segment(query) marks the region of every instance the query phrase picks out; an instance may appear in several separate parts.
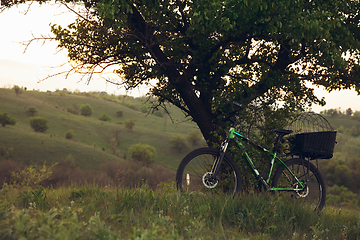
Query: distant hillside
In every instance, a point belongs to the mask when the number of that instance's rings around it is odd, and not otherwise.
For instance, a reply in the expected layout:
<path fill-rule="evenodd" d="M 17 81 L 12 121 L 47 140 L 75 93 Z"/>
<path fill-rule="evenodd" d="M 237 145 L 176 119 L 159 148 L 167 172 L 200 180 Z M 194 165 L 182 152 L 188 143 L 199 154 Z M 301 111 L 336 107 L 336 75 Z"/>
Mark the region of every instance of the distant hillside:
<path fill-rule="evenodd" d="M 27 164 L 38 162 L 57 162 L 71 155 L 82 169 L 96 169 L 103 163 L 109 160 L 128 158 L 127 154 L 130 146 L 137 143 L 144 143 L 154 146 L 157 152 L 155 161 L 175 169 L 188 150 L 180 153 L 171 149 L 170 141 L 172 136 L 180 135 L 186 138 L 191 131 L 197 130 L 196 124 L 184 119 L 183 113 L 173 106 L 168 106 L 171 118 L 160 109 L 158 115 L 143 113 L 149 106 L 146 98 L 136 98 L 121 96 L 111 96 L 105 93 L 71 93 L 66 91 L 48 92 L 24 91 L 17 96 L 13 89 L 0 89 L 0 112 L 7 112 L 18 120 L 15 126 L 0 127 L 0 145 L 7 148 L 12 147 L 14 150 L 12 159 Z M 38 116 L 47 118 L 50 128 L 44 133 L 35 133 L 29 124 L 29 116 L 25 111 L 30 107 L 36 107 Z M 69 113 L 80 109 L 82 104 L 90 104 L 95 111 L 90 117 Z M 135 125 L 132 131 L 125 128 L 124 122 L 129 119 L 135 119 Z M 66 140 L 65 135 L 68 130 L 73 130 L 74 136 L 72 140 Z M 111 122 L 98 120 L 103 113 L 112 118 Z M 118 131 L 118 144 L 110 143 Z M 117 116 L 117 111 L 122 111 L 122 117 Z"/>

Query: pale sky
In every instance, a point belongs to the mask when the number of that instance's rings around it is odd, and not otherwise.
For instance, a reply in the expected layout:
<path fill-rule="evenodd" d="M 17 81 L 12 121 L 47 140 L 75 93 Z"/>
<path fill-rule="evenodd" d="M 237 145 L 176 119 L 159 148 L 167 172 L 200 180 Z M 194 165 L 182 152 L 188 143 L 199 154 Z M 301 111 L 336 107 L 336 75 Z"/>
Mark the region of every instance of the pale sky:
<path fill-rule="evenodd" d="M 66 26 L 75 20 L 75 14 L 68 11 L 64 6 L 44 4 L 40 7 L 37 3 L 33 3 L 28 12 L 24 14 L 28 8 L 26 5 L 22 5 L 8 9 L 0 13 L 0 87 L 11 87 L 16 84 L 17 85 L 26 87 L 30 90 L 34 89 L 38 89 L 42 91 L 61 89 L 66 88 L 73 91 L 77 89 L 81 91 L 106 91 L 110 93 L 121 94 L 125 93 L 125 89 L 118 89 L 115 85 L 108 84 L 100 77 L 95 77 L 87 86 L 84 80 L 80 82 L 80 75 L 72 75 L 66 79 L 65 76 L 57 76 L 38 83 L 39 80 L 43 79 L 49 75 L 57 73 L 65 69 L 57 67 L 67 62 L 66 52 L 61 52 L 57 53 L 57 42 L 33 42 L 29 47 L 25 53 L 23 53 L 25 48 L 20 43 L 33 38 L 32 35 L 36 37 L 51 35 L 49 23 L 54 23 Z M 311 107 L 314 111 L 318 112 L 324 109 L 337 108 L 341 108 L 344 110 L 350 107 L 354 110 L 360 110 L 360 98 L 355 91 L 345 90 L 328 93 L 319 88 L 315 88 L 315 92 L 318 97 L 325 97 L 327 104 L 324 108 L 317 106 Z M 140 96 L 145 94 L 146 90 L 135 90 L 129 93 L 136 96 Z"/>

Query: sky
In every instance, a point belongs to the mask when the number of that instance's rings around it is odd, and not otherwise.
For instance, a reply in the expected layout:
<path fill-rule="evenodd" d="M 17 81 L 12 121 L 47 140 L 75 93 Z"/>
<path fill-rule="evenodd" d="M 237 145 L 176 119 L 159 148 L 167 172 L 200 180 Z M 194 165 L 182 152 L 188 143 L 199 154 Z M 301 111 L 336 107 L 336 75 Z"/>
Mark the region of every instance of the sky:
<path fill-rule="evenodd" d="M 58 52 L 56 41 L 38 42 L 32 42 L 24 53 L 25 47 L 22 43 L 35 37 L 46 36 L 51 36 L 49 23 L 65 26 L 74 21 L 76 16 L 64 6 L 56 4 L 44 4 L 40 7 L 37 3 L 33 3 L 28 11 L 28 5 L 22 5 L 0 12 L 0 87 L 5 87 L 9 88 L 15 85 L 26 87 L 30 90 L 38 90 L 43 91 L 67 88 L 68 90 L 73 91 L 77 89 L 81 91 L 106 91 L 111 94 L 125 94 L 126 90 L 105 82 L 100 76 L 95 76 L 93 80 L 88 84 L 82 79 L 80 75 L 71 75 L 67 77 L 64 75 L 54 77 L 40 81 L 50 75 L 69 69 L 67 66 L 59 67 L 67 62 L 66 50 Z M 340 108 L 344 110 L 350 107 L 354 110 L 360 111 L 360 96 L 357 96 L 356 92 L 351 90 L 345 90 L 328 93 L 321 88 L 315 87 L 315 94 L 320 98 L 324 97 L 327 103 L 326 107 L 312 106 L 313 111 L 318 112 L 325 109 L 336 108 Z M 146 94 L 145 88 L 131 91 L 126 94 L 137 96 L 141 96 Z"/>

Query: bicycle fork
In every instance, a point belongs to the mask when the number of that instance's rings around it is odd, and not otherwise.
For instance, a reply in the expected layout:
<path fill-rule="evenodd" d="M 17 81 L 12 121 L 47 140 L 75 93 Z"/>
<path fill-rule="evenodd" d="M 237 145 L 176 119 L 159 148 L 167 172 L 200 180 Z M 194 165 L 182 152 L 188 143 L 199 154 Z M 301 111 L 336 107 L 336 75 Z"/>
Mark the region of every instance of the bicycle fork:
<path fill-rule="evenodd" d="M 228 138 L 222 145 L 220 149 L 220 153 L 219 157 L 215 159 L 214 163 L 211 170 L 211 174 L 214 179 L 216 179 L 216 175 L 217 176 L 220 169 L 221 164 L 225 155 L 225 153 L 227 149 L 229 143 L 231 139 Z"/>

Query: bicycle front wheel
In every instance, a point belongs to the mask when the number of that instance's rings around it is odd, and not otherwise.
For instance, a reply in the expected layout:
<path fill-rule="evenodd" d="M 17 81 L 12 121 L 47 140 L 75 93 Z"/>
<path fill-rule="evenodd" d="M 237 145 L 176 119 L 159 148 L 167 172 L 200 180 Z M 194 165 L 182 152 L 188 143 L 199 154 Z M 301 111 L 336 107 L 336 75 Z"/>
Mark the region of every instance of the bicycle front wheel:
<path fill-rule="evenodd" d="M 220 156 L 220 152 L 218 149 L 206 148 L 200 148 L 189 153 L 181 162 L 177 170 L 176 179 L 178 189 L 182 191 L 189 191 L 221 193 L 225 193 L 234 194 L 240 190 L 240 176 L 238 168 L 232 159 L 227 155 L 226 153 L 222 162 L 218 176 L 212 176 L 211 171 L 214 163 Z"/>
<path fill-rule="evenodd" d="M 295 158 L 284 162 L 291 172 L 296 176 L 298 180 L 305 184 L 305 189 L 301 191 L 279 191 L 280 194 L 286 194 L 292 198 L 297 199 L 311 205 L 315 211 L 320 211 L 324 207 L 326 195 L 326 189 L 324 181 L 322 176 L 318 169 L 314 165 L 308 161 L 302 159 Z M 300 187 L 297 181 L 291 176 L 289 172 L 284 165 L 280 165 L 276 171 L 273 178 L 273 187 L 278 188 L 298 188 Z"/>

